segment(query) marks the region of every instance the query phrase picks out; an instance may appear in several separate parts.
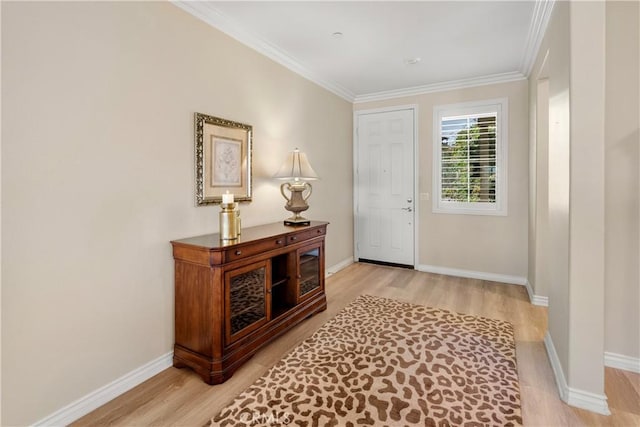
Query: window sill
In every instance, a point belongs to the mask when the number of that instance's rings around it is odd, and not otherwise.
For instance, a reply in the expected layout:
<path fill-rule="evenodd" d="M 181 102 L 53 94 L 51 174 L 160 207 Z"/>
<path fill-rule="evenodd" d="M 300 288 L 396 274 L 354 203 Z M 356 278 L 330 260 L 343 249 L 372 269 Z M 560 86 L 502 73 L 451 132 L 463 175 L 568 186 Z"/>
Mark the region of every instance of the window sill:
<path fill-rule="evenodd" d="M 432 210 L 433 214 L 443 214 L 466 215 L 473 215 L 496 216 L 507 216 L 507 209 L 479 209 L 475 208 L 455 207 L 438 207 L 434 206 Z"/>

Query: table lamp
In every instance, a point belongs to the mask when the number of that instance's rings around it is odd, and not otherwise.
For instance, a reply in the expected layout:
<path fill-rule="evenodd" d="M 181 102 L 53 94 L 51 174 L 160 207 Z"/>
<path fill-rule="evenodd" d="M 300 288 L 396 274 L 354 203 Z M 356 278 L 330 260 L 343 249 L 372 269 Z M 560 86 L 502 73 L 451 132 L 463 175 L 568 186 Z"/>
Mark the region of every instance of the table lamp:
<path fill-rule="evenodd" d="M 287 201 L 285 205 L 285 209 L 293 213 L 291 217 L 284 220 L 284 224 L 294 226 L 309 225 L 310 221 L 299 214 L 309 208 L 307 202 L 312 192 L 312 185 L 306 181 L 318 179 L 318 176 L 309 163 L 305 154 L 300 152 L 297 148 L 288 154 L 286 159 L 274 177 L 275 178 L 288 181 L 281 185 L 280 189 L 283 196 Z M 287 197 L 285 190 L 290 191 L 290 197 Z M 305 197 L 302 195 L 305 190 L 309 190 Z"/>

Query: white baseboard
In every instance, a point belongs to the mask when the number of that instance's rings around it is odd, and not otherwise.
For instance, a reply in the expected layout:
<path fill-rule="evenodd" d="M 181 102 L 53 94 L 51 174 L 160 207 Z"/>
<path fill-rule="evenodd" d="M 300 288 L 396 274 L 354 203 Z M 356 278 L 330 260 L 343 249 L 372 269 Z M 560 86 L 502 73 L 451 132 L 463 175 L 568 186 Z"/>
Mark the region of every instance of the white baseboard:
<path fill-rule="evenodd" d="M 564 373 L 562 368 L 554 345 L 551 337 L 548 331 L 545 332 L 544 341 L 545 347 L 549 361 L 553 371 L 556 383 L 560 396 L 561 400 L 566 402 L 568 397 L 568 385 L 565 378 Z"/>
<path fill-rule="evenodd" d="M 440 274 L 460 277 L 477 279 L 511 284 L 522 285 L 522 286 L 526 285 L 526 278 L 524 277 L 499 274 L 452 268 L 420 264 L 415 267 L 419 271 Z"/>
<path fill-rule="evenodd" d="M 530 283 L 527 278 L 525 286 L 527 290 L 527 291 L 531 304 L 538 306 L 548 307 L 548 297 L 545 296 L 535 295 L 532 288 Z"/>
<path fill-rule="evenodd" d="M 332 275 L 345 268 L 354 263 L 354 257 L 350 257 L 326 269 L 326 277 L 328 277 Z"/>
<path fill-rule="evenodd" d="M 560 398 L 569 405 L 604 415 L 610 415 L 606 395 L 597 394 L 573 388 L 568 386 L 565 376 L 551 337 L 547 330 L 544 337 L 545 348 L 553 371 Z"/>
<path fill-rule="evenodd" d="M 164 370 L 172 366 L 173 350 L 130 372 L 108 384 L 77 400 L 33 424 L 35 426 L 65 426 L 77 420 L 83 416 L 103 405 Z"/>
<path fill-rule="evenodd" d="M 34 423 L 33 426 L 65 426 L 71 423 L 108 402 L 166 369 L 172 366 L 173 350 L 157 358 L 102 387 L 75 401 L 64 407 L 52 414 Z M 327 269 L 327 276 L 334 274 L 354 263 L 353 257 L 350 257 L 332 266 Z"/>
<path fill-rule="evenodd" d="M 596 413 L 604 415 L 612 415 L 609 409 L 606 395 L 593 393 L 569 387 L 568 390 L 568 398 L 566 402 L 568 405 L 587 410 Z"/>
<path fill-rule="evenodd" d="M 617 369 L 619 369 L 636 373 L 640 373 L 640 358 L 635 358 L 615 353 L 605 352 L 604 355 L 605 366 Z"/>

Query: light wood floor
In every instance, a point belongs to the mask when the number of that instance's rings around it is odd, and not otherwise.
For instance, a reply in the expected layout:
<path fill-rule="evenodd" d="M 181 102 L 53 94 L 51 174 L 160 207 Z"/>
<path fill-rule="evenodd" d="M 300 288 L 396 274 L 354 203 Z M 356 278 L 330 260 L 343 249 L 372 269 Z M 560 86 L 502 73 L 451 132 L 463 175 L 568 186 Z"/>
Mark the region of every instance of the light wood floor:
<path fill-rule="evenodd" d="M 355 264 L 327 279 L 326 286 L 329 308 L 302 323 L 260 351 L 223 384 L 209 387 L 190 370 L 170 368 L 77 421 L 73 426 L 116 425 L 120 426 L 155 425 L 204 426 L 222 408 L 294 347 L 359 295 L 368 294 L 394 298 L 419 304 L 448 309 L 459 312 L 506 320 L 514 324 L 524 424 L 528 426 L 640 426 L 640 375 L 607 368 L 605 374 L 607 395 L 612 416 L 606 417 L 570 407 L 559 399 L 551 368 L 548 362 L 543 342 L 547 316 L 546 309 L 531 305 L 524 287 L 471 279 L 466 279 L 366 264 Z"/>

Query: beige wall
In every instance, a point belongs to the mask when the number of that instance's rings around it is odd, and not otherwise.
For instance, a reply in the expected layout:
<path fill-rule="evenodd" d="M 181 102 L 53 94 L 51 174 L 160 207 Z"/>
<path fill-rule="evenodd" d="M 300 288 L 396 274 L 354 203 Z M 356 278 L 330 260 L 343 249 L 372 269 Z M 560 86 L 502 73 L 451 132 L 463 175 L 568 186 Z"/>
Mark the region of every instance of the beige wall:
<path fill-rule="evenodd" d="M 547 156 L 543 150 L 537 150 L 537 181 L 544 181 L 543 174 L 547 173 L 547 199 L 545 204 L 539 200 L 536 207 L 538 220 L 546 216 L 546 223 L 539 221 L 536 228 L 536 255 L 540 252 L 539 247 L 548 247 L 550 251 L 544 258 L 536 260 L 537 270 L 536 282 L 532 284 L 535 293 L 543 295 L 546 288 L 549 297 L 548 330 L 553 339 L 559 360 L 565 372 L 569 363 L 569 321 L 566 311 L 569 304 L 569 178 L 570 142 L 569 121 L 570 115 L 569 92 L 569 7 L 567 2 L 556 2 L 552 16 L 531 75 L 536 77 L 530 79 L 530 111 L 548 112 L 547 126 L 540 124 L 540 128 L 548 130 L 548 137 L 540 135 L 538 140 L 542 147 L 547 140 Z M 548 107 L 537 108 L 538 84 L 538 76 L 548 77 L 547 93 Z M 539 122 L 543 122 L 545 118 L 541 115 L 537 118 Z M 547 212 L 542 211 L 546 206 Z"/>
<path fill-rule="evenodd" d="M 640 283 L 639 268 L 640 252 L 639 248 L 640 218 L 639 207 L 640 133 L 639 82 L 640 70 L 639 63 L 640 53 L 639 14 L 640 6 L 638 2 L 608 2 L 606 4 L 606 61 L 605 164 L 605 222 L 606 226 L 605 245 L 605 270 L 606 284 L 605 303 L 606 351 L 640 359 Z"/>
<path fill-rule="evenodd" d="M 419 200 L 419 257 L 417 264 L 512 276 L 524 279 L 527 275 L 528 137 L 528 119 L 527 82 L 523 81 L 426 94 L 390 100 L 356 104 L 353 109 L 358 110 L 413 104 L 418 105 L 418 150 L 419 160 L 418 173 L 419 193 L 424 194 Z M 496 216 L 444 214 L 433 214 L 432 209 L 433 107 L 440 105 L 498 98 L 507 97 L 509 104 L 508 165 L 508 216 Z M 425 200 L 425 193 L 429 193 L 429 200 Z"/>
<path fill-rule="evenodd" d="M 605 2 L 571 2 L 570 7 L 570 136 L 570 261 L 569 265 L 570 303 L 568 312 L 570 321 L 570 336 L 569 365 L 567 379 L 571 387 L 604 395 L 604 225 L 604 172 L 605 52 Z"/>
<path fill-rule="evenodd" d="M 548 171 L 549 161 L 549 81 L 546 75 L 548 67 L 544 66 L 543 72 L 538 75 L 536 92 L 531 98 L 533 99 L 531 107 L 535 116 L 532 126 L 536 131 L 532 139 L 532 146 L 530 162 L 530 180 L 536 183 L 529 188 L 535 187 L 530 193 L 529 220 L 530 224 L 529 239 L 529 280 L 535 294 L 539 296 L 548 296 L 549 278 L 548 266 L 551 261 L 548 256 L 551 251 L 549 229 L 550 225 L 549 218 L 549 175 Z M 536 102 L 535 99 L 542 99 L 542 102 Z"/>
<path fill-rule="evenodd" d="M 327 241 L 327 266 L 331 266 L 352 256 L 352 105 L 224 35 L 168 3 L 2 3 L 2 240 L 3 252 L 2 265 L 2 425 L 24 425 L 39 420 L 75 400 L 173 349 L 173 267 L 169 240 L 217 231 L 217 207 L 194 207 L 193 112 L 202 112 L 254 125 L 254 202 L 241 205 L 244 226 L 282 220 L 288 214 L 273 175 L 287 151 L 296 146 L 306 152 L 322 180 L 315 182 L 309 217 L 331 221 Z"/>
<path fill-rule="evenodd" d="M 532 152 L 536 153 L 536 167 L 530 178 L 537 179 L 536 220 L 529 237 L 535 248 L 535 274 L 530 274 L 535 292 L 549 297 L 549 331 L 569 386 L 575 389 L 603 395 L 603 351 L 609 351 L 637 359 L 640 336 L 639 329 L 638 231 L 640 219 L 638 211 L 638 123 L 639 119 L 638 96 L 639 55 L 638 36 L 638 4 L 631 2 L 603 2 L 577 3 L 557 2 L 530 80 L 530 111 L 538 111 L 538 117 L 532 115 L 532 127 L 539 129 L 544 117 L 544 106 L 538 105 L 539 77 L 549 77 L 548 119 L 549 137 L 532 132 Z M 548 179 L 547 196 L 543 189 L 545 175 Z M 541 149 L 548 141 L 548 154 Z"/>

